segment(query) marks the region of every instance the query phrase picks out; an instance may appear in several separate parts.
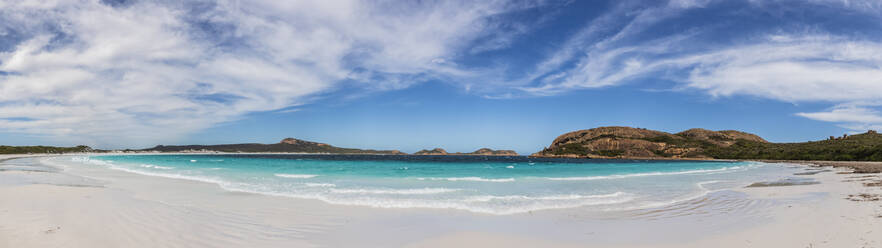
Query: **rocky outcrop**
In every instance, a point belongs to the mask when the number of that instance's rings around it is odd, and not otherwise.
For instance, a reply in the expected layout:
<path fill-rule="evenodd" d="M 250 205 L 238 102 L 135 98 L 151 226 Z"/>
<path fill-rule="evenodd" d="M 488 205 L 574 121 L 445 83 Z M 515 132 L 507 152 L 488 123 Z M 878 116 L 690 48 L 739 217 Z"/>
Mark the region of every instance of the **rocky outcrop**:
<path fill-rule="evenodd" d="M 488 156 L 516 156 L 518 155 L 515 151 L 511 150 L 495 150 L 487 148 L 482 148 L 470 153 L 457 153 L 455 154 L 463 155 L 467 155 Z"/>
<path fill-rule="evenodd" d="M 556 138 L 549 147 L 532 155 L 538 157 L 577 157 L 600 158 L 668 158 L 672 159 L 695 158 L 709 158 L 705 152 L 708 148 L 729 146 L 740 140 L 746 140 L 754 142 L 767 142 L 763 139 L 752 134 L 736 131 L 713 131 L 702 129 L 692 129 L 676 134 L 639 128 L 613 126 L 615 127 L 601 127 L 567 133 Z"/>
<path fill-rule="evenodd" d="M 444 149 L 440 148 L 435 148 L 431 150 L 422 150 L 415 153 L 413 154 L 416 155 L 448 155 L 448 154 Z"/>
<path fill-rule="evenodd" d="M 518 155 L 515 151 L 511 150 L 495 150 L 487 148 L 482 148 L 470 153 L 460 153 L 462 152 L 450 153 L 446 152 L 443 148 L 436 148 L 431 150 L 422 150 L 413 154 L 416 155 L 464 155 L 487 156 L 516 156 Z"/>
<path fill-rule="evenodd" d="M 714 131 L 698 128 L 694 128 L 675 134 L 685 138 L 709 142 L 721 146 L 726 147 L 730 146 L 739 140 L 744 140 L 767 143 L 767 141 L 756 135 L 744 132 L 732 130 Z"/>
<path fill-rule="evenodd" d="M 305 145 L 324 146 L 330 146 L 327 144 L 322 143 L 307 141 L 301 140 L 293 138 L 286 138 L 282 140 L 281 139 L 280 144 L 297 145 Z"/>

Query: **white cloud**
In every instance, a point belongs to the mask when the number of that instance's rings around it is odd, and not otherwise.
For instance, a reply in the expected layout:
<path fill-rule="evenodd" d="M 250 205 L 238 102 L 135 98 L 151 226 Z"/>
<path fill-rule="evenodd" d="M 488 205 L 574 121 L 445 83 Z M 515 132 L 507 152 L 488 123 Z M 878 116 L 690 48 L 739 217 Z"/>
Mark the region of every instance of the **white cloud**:
<path fill-rule="evenodd" d="M 537 95 L 551 95 L 575 89 L 586 88 L 596 88 L 620 84 L 636 75 L 649 72 L 648 70 L 640 69 L 642 62 L 640 57 L 635 55 L 654 53 L 671 52 L 675 43 L 681 42 L 693 32 L 688 31 L 655 40 L 647 41 L 638 46 L 626 43 L 633 37 L 647 32 L 654 24 L 676 16 L 686 10 L 703 7 L 711 1 L 679 0 L 672 0 L 665 4 L 652 7 L 626 2 L 616 5 L 603 14 L 593 19 L 581 30 L 571 37 L 562 45 L 536 66 L 536 70 L 528 75 L 520 84 L 528 84 L 538 79 L 542 84 L 538 86 L 518 87 L 523 91 Z M 567 67 L 568 63 L 575 63 L 574 67 Z"/>
<path fill-rule="evenodd" d="M 506 20 L 498 16 L 542 5 L 545 1 L 513 2 L 503 0 L 483 1 L 293 1 L 253 0 L 135 1 L 112 8 L 98 0 L 13 1 L 0 0 L 0 39 L 16 39 L 14 47 L 0 47 L 0 125 L 4 131 L 48 135 L 58 140 L 95 145 L 146 145 L 173 142 L 187 134 L 258 111 L 284 110 L 304 103 L 314 96 L 345 86 L 362 87 L 361 92 L 402 89 L 430 79 L 459 82 L 467 92 L 493 98 L 514 98 L 524 95 L 553 95 L 572 90 L 615 86 L 651 77 L 680 83 L 678 88 L 701 91 L 716 97 L 747 95 L 789 102 L 825 102 L 837 106 L 826 112 L 798 113 L 804 117 L 853 127 L 882 124 L 874 110 L 878 105 L 855 103 L 882 100 L 882 41 L 831 35 L 819 30 L 785 32 L 780 30 L 739 38 L 717 44 L 701 43 L 705 33 L 719 26 L 698 24 L 677 32 L 657 31 L 658 24 L 715 5 L 711 0 L 673 0 L 666 2 L 619 1 L 554 49 L 521 79 L 508 80 L 509 69 L 504 64 L 481 68 L 458 66 L 461 56 L 481 56 L 484 51 L 509 48 L 518 38 L 536 29 L 538 24 Z M 879 0 L 814 0 L 812 4 L 879 16 Z M 753 1 L 764 12 L 771 1 Z"/>
<path fill-rule="evenodd" d="M 780 42 L 773 41 L 755 45 L 742 46 L 661 62 L 680 67 L 691 66 L 695 67 L 686 80 L 688 86 L 704 90 L 714 95 L 728 96 L 738 94 L 752 95 L 790 102 L 818 101 L 843 102 L 882 99 L 882 43 L 863 41 L 853 41 L 842 38 L 822 38 L 806 37 Z"/>
<path fill-rule="evenodd" d="M 57 140 L 106 146 L 155 144 L 161 142 L 174 142 L 186 134 L 223 122 L 234 120 L 249 112 L 275 110 L 301 104 L 307 97 L 334 89 L 341 80 L 361 81 L 362 87 L 381 90 L 403 88 L 427 77 L 472 74 L 452 63 L 436 63 L 432 61 L 451 61 L 466 49 L 465 45 L 496 26 L 488 17 L 525 7 L 500 1 L 385 2 L 343 1 L 241 1 L 235 0 L 201 1 L 138 1 L 113 8 L 97 0 L 21 1 L 0 0 L 0 17 L 7 23 L 0 26 L 30 35 L 24 41 L 0 55 L 0 102 L 0 126 L 7 131 L 47 135 Z"/>
<path fill-rule="evenodd" d="M 878 111 L 864 107 L 852 106 L 840 106 L 825 112 L 799 113 L 796 115 L 820 121 L 844 123 L 853 123 L 864 124 L 877 123 L 882 124 L 882 116 Z"/>
<path fill-rule="evenodd" d="M 882 102 L 876 101 L 859 101 L 838 105 L 826 111 L 802 113 L 798 113 L 795 115 L 807 118 L 820 121 L 837 123 L 838 126 L 858 132 L 869 130 L 878 130 L 882 129 L 882 113 L 878 109 L 882 104 Z"/>
<path fill-rule="evenodd" d="M 593 21 L 544 61 L 540 62 L 518 89 L 529 95 L 547 96 L 574 90 L 615 86 L 637 81 L 645 82 L 662 81 L 679 83 L 675 87 L 682 90 L 697 90 L 715 97 L 746 95 L 795 103 L 804 102 L 824 102 L 836 105 L 854 105 L 858 102 L 882 100 L 882 42 L 870 39 L 828 34 L 820 30 L 783 32 L 775 29 L 765 34 L 740 37 L 734 31 L 729 42 L 717 43 L 706 43 L 707 33 L 720 27 L 713 25 L 696 25 L 681 32 L 653 34 L 653 30 L 666 20 L 679 17 L 685 10 L 706 7 L 711 1 L 671 1 L 666 5 L 649 8 L 637 8 L 624 4 Z M 838 123 L 850 129 L 882 124 L 870 105 L 865 108 L 839 108 L 823 113 L 801 113 L 797 115 L 813 119 Z M 856 10 L 879 7 L 879 1 L 815 1 L 818 5 Z M 758 7 L 766 3 L 755 3 Z M 845 119 L 846 115 L 855 119 Z"/>

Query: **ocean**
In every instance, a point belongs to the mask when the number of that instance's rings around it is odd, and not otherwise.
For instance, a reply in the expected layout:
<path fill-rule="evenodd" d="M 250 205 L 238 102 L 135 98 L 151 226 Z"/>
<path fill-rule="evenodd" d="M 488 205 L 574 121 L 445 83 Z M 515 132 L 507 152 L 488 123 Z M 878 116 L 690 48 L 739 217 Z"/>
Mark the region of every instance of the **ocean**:
<path fill-rule="evenodd" d="M 790 177 L 802 169 L 787 165 L 755 162 L 612 160 L 531 158 L 522 156 L 491 157 L 487 156 L 402 156 L 378 155 L 254 155 L 227 154 L 223 155 L 124 155 L 55 157 L 51 159 L 69 166 L 98 166 L 145 175 L 184 179 L 213 183 L 226 190 L 307 199 L 314 199 L 334 204 L 389 208 L 427 208 L 464 210 L 477 213 L 503 215 L 564 208 L 584 208 L 588 211 L 613 211 L 660 207 L 700 197 L 711 192 L 743 187 L 755 182 L 777 180 Z"/>

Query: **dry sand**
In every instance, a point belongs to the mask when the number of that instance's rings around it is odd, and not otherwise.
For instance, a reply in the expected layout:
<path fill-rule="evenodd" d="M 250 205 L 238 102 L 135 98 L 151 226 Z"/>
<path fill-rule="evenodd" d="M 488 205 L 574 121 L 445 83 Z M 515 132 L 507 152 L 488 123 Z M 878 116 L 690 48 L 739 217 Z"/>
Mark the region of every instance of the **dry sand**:
<path fill-rule="evenodd" d="M 821 184 L 748 188 L 713 193 L 701 198 L 660 208 L 602 213 L 588 212 L 578 208 L 502 216 L 477 214 L 462 211 L 431 209 L 386 209 L 333 205 L 315 201 L 225 191 L 215 184 L 138 175 L 95 166 L 54 170 L 38 168 L 32 171 L 12 170 L 0 171 L 0 247 L 455 247 L 810 247 L 882 247 L 882 214 L 882 201 L 872 201 L 874 195 L 882 194 L 882 187 L 863 185 L 881 180 L 880 174 L 837 174 L 842 168 L 827 168 L 833 171 L 798 176 L 817 179 Z M 30 164 L 41 158 L 10 160 L 4 163 Z"/>

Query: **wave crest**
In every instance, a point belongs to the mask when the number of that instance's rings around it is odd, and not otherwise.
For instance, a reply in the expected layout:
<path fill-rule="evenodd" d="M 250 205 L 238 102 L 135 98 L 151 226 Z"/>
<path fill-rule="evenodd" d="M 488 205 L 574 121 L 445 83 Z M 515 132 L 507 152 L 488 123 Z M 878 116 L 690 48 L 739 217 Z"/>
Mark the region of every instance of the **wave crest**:
<path fill-rule="evenodd" d="M 512 182 L 516 180 L 513 178 L 492 178 L 470 177 L 450 177 L 448 178 L 416 178 L 419 180 L 433 180 L 437 181 L 441 180 L 452 181 L 465 181 L 486 182 Z"/>
<path fill-rule="evenodd" d="M 459 191 L 461 189 L 437 188 L 415 188 L 413 189 L 331 189 L 330 191 L 334 193 L 349 194 L 389 194 L 412 195 L 437 194 Z"/>
<path fill-rule="evenodd" d="M 752 165 L 746 166 L 748 167 L 740 166 L 726 167 L 718 169 L 705 169 L 693 170 L 670 172 L 655 172 L 641 173 L 625 174 L 602 176 L 573 177 L 546 177 L 542 179 L 560 181 L 575 181 L 594 180 L 615 179 L 619 179 L 637 177 L 654 176 L 677 175 L 689 174 L 710 173 L 723 172 L 745 168 L 750 168 L 754 166 Z"/>
<path fill-rule="evenodd" d="M 280 174 L 274 174 L 274 176 L 279 177 L 288 178 L 292 178 L 303 179 L 316 177 L 319 175 L 303 174 L 284 174 L 278 173 Z"/>
<path fill-rule="evenodd" d="M 148 168 L 159 169 L 167 170 L 174 169 L 174 167 L 159 166 L 155 165 L 147 164 L 141 164 L 140 167 Z"/>
<path fill-rule="evenodd" d="M 609 198 L 616 198 L 626 196 L 627 194 L 623 192 L 615 192 L 615 193 L 596 195 L 582 195 L 576 194 L 560 195 L 538 196 L 513 195 L 499 196 L 478 196 L 470 198 L 465 200 L 467 202 L 486 202 L 496 200 L 538 200 L 553 201 L 576 200 L 588 199 Z"/>

